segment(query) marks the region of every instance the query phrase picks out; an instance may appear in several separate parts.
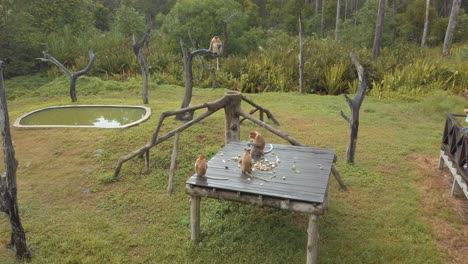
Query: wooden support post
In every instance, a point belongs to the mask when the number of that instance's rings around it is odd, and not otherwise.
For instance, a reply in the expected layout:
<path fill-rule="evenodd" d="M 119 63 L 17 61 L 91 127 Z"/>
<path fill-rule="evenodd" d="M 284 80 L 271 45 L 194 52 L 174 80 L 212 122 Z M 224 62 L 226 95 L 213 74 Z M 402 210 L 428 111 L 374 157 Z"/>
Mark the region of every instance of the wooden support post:
<path fill-rule="evenodd" d="M 335 167 L 336 166 L 332 165 L 331 170 L 331 171 L 335 178 L 338 182 L 341 188 L 345 191 L 349 190 L 348 189 L 345 184 L 340 175 L 338 171 Z"/>
<path fill-rule="evenodd" d="M 455 177 L 454 178 L 451 191 L 451 195 L 458 198 L 465 198 L 463 191 L 463 190 L 458 183 Z"/>
<path fill-rule="evenodd" d="M 148 173 L 150 169 L 150 153 L 149 149 L 145 151 L 144 160 L 145 158 L 145 166 Z"/>
<path fill-rule="evenodd" d="M 442 156 L 442 154 L 439 159 L 438 169 L 441 170 L 443 170 L 444 166 L 445 165 L 444 160 Z"/>
<path fill-rule="evenodd" d="M 264 115 L 263 110 L 260 110 L 260 120 L 263 121 L 264 121 Z"/>
<path fill-rule="evenodd" d="M 201 197 L 197 196 L 191 196 L 190 200 L 191 208 L 191 240 L 193 241 L 197 241 L 199 237 L 200 231 L 200 209 Z"/>
<path fill-rule="evenodd" d="M 179 135 L 181 135 L 177 132 L 176 131 L 173 147 L 173 151 L 172 151 L 170 167 L 169 174 L 167 189 L 167 195 L 171 195 L 173 188 L 173 181 L 175 168 L 177 155 L 177 150 L 179 139 Z"/>
<path fill-rule="evenodd" d="M 240 106 L 242 99 L 241 94 L 238 92 L 231 91 L 225 93 L 225 98 L 228 98 L 225 108 L 225 121 L 226 119 L 225 126 L 225 145 L 233 141 L 240 141 L 240 126 L 239 113 L 241 110 Z"/>
<path fill-rule="evenodd" d="M 316 264 L 317 262 L 318 251 L 319 235 L 319 216 L 315 214 L 310 214 L 309 219 L 309 223 L 307 233 L 308 231 L 307 253 L 307 264 Z"/>

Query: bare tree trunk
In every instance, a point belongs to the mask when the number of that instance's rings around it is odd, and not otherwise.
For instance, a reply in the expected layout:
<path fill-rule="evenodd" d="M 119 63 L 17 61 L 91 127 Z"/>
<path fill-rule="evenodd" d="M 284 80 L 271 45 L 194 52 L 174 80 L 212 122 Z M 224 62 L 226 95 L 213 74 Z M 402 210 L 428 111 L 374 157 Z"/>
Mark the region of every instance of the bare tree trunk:
<path fill-rule="evenodd" d="M 344 95 L 349 106 L 351 111 L 351 118 L 347 117 L 341 109 L 341 113 L 340 111 L 342 117 L 349 123 L 350 127 L 350 143 L 347 150 L 347 162 L 352 163 L 354 162 L 357 139 L 359 124 L 359 111 L 365 96 L 366 95 L 367 85 L 366 81 L 364 77 L 364 70 L 363 68 L 353 54 L 351 52 L 351 58 L 357 69 L 358 76 L 359 80 L 359 87 L 356 95 L 352 100 L 346 94 Z"/>
<path fill-rule="evenodd" d="M 339 25 L 340 19 L 341 5 L 341 1 L 339 0 L 337 0 L 336 18 L 335 33 L 335 41 L 338 41 L 339 35 Z"/>
<path fill-rule="evenodd" d="M 458 15 L 460 10 L 461 0 L 453 0 L 452 8 L 451 10 L 450 17 L 445 36 L 443 47 L 443 55 L 447 57 L 450 53 L 451 47 L 456 26 L 457 22 Z"/>
<path fill-rule="evenodd" d="M 304 58 L 303 51 L 302 32 L 302 23 L 300 15 L 299 17 L 299 56 L 298 54 L 299 60 L 299 93 L 304 93 L 304 80 L 303 76 L 304 68 Z"/>
<path fill-rule="evenodd" d="M 344 17 L 345 21 L 347 19 L 348 7 L 348 1 L 350 0 L 345 0 L 345 6 Z"/>
<path fill-rule="evenodd" d="M 357 24 L 357 18 L 358 4 L 358 0 L 353 0 L 354 2 L 353 9 L 355 10 L 353 11 L 354 17 L 354 21 L 353 23 L 355 27 Z"/>
<path fill-rule="evenodd" d="M 148 91 L 149 69 L 149 65 L 148 61 L 149 55 L 149 45 L 151 29 L 151 26 L 149 26 L 143 38 L 140 42 L 136 42 L 134 35 L 133 38 L 133 49 L 134 53 L 137 57 L 138 62 L 140 66 L 142 75 L 143 82 L 142 93 L 143 103 L 145 104 L 149 104 Z M 145 56 L 142 49 L 145 45 L 147 49 L 146 56 L 145 58 Z"/>
<path fill-rule="evenodd" d="M 373 46 L 373 57 L 375 61 L 379 56 L 380 54 L 384 23 L 385 11 L 385 7 L 386 1 L 384 0 L 379 0 L 379 5 L 376 24 L 375 34 Z"/>
<path fill-rule="evenodd" d="M 326 0 L 322 0 L 322 4 L 321 19 L 321 26 L 320 28 L 321 32 L 321 36 L 324 37 L 324 18 L 325 4 Z"/>
<path fill-rule="evenodd" d="M 74 73 L 73 73 L 69 70 L 61 63 L 48 53 L 44 51 L 43 50 L 44 58 L 37 58 L 40 60 L 44 62 L 51 62 L 61 69 L 69 76 L 70 80 L 70 95 L 72 102 L 76 102 L 77 101 L 76 90 L 76 82 L 79 77 L 87 73 L 91 68 L 91 67 L 95 60 L 95 55 L 94 53 L 91 49 L 89 52 L 89 61 L 87 66 L 83 69 Z"/>
<path fill-rule="evenodd" d="M 318 16 L 319 2 L 321 0 L 315 0 L 315 7 L 314 16 L 317 17 Z"/>
<path fill-rule="evenodd" d="M 428 32 L 429 18 L 430 0 L 426 0 L 426 4 L 425 17 L 423 33 L 421 43 L 421 48 L 424 48 L 425 46 Z"/>
<path fill-rule="evenodd" d="M 207 67 L 205 63 L 205 59 L 202 57 L 200 57 L 200 59 L 203 69 L 207 71 L 211 74 L 212 78 L 212 87 L 213 89 L 217 87 L 217 81 L 216 70 L 213 68 Z M 198 49 L 199 48 L 197 44 L 192 37 L 191 33 L 189 30 L 188 35 L 190 40 L 191 40 L 193 48 L 196 49 Z"/>
<path fill-rule="evenodd" d="M 4 212 L 7 216 L 9 218 L 11 230 L 11 240 L 7 246 L 16 248 L 16 255 L 18 258 L 31 259 L 31 252 L 27 246 L 25 233 L 20 220 L 19 210 L 17 200 L 16 170 L 17 170 L 18 163 L 15 157 L 15 152 L 11 137 L 7 104 L 3 79 L 2 61 L 0 61 L 0 122 L 4 156 L 4 163 L 5 171 L 4 175 L 0 176 L 0 211 Z"/>
<path fill-rule="evenodd" d="M 185 80 L 185 93 L 184 98 L 182 102 L 181 108 L 185 108 L 189 106 L 191 101 L 193 84 L 193 74 L 192 63 L 193 57 L 203 55 L 209 56 L 213 56 L 213 54 L 210 50 L 206 49 L 200 49 L 190 52 L 189 48 L 185 46 L 181 40 L 180 45 L 182 50 L 184 62 Z M 185 113 L 180 113 L 176 115 L 176 119 L 183 121 L 192 120 L 193 116 L 193 112 L 183 112 Z"/>
<path fill-rule="evenodd" d="M 393 0 L 392 8 L 393 10 L 392 15 L 393 21 L 395 24 L 396 25 L 396 19 L 397 11 L 396 4 L 396 0 Z M 396 34 L 397 30 L 396 26 L 394 28 L 393 26 L 392 37 L 392 42 L 394 43 L 396 39 Z"/>

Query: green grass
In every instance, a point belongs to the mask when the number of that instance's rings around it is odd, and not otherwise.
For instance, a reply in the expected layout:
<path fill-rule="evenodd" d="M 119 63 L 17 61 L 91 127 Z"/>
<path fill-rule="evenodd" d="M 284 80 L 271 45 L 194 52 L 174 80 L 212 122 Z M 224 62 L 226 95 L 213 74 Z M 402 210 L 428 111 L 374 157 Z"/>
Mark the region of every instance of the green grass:
<path fill-rule="evenodd" d="M 144 161 L 138 158 L 125 163 L 119 181 L 110 181 L 117 159 L 142 146 L 150 139 L 162 111 L 179 109 L 184 92 L 182 87 L 150 84 L 150 104 L 153 114 L 149 120 L 135 127 L 119 130 L 87 129 L 11 129 L 18 161 L 18 194 L 22 220 L 33 255 L 32 263 L 304 263 L 306 258 L 307 218 L 304 214 L 207 199 L 202 200 L 201 227 L 201 241 L 197 244 L 190 242 L 190 211 L 188 197 L 184 192 L 185 180 L 191 175 L 196 154 L 202 152 L 211 158 L 224 144 L 224 112 L 220 112 L 181 133 L 173 196 L 166 196 L 166 188 L 172 145 L 172 139 L 151 149 L 151 169 L 147 173 L 144 168 Z M 426 193 L 420 187 L 423 176 L 411 157 L 420 156 L 437 159 L 446 112 L 461 112 L 465 103 L 462 99 L 439 93 L 422 98 L 390 99 L 366 97 L 362 109 L 355 165 L 345 163 L 349 127 L 339 114 L 340 109 L 350 112 L 343 96 L 302 95 L 294 93 L 266 93 L 246 96 L 272 111 L 281 124 L 280 129 L 307 145 L 335 149 L 338 156 L 337 167 L 350 190 L 346 193 L 340 190 L 335 180 L 331 179 L 329 211 L 320 219 L 319 263 L 444 263 L 444 251 L 438 248 L 430 222 L 433 217 L 443 218 L 451 225 L 460 225 L 459 219 L 449 207 L 443 214 L 435 214 L 421 205 Z M 43 76 L 11 79 L 6 82 L 11 123 L 26 112 L 46 106 L 71 104 L 68 94 L 68 79 L 49 80 Z M 77 82 L 78 104 L 141 104 L 140 80 L 121 82 L 102 81 L 96 78 L 81 77 Z M 4 248 L 10 233 L 8 221 L 4 217 L 0 219 L 0 258 L 3 263 L 15 263 L 14 253 Z M 195 89 L 191 105 L 218 99 L 227 90 Z M 280 143 L 284 141 L 246 121 L 241 128 L 242 139 L 247 141 L 247 132 L 254 127 L 264 132 L 268 141 Z M 167 131 L 181 124 L 170 117 L 162 130 Z M 104 149 L 103 156 L 94 157 L 95 149 Z"/>

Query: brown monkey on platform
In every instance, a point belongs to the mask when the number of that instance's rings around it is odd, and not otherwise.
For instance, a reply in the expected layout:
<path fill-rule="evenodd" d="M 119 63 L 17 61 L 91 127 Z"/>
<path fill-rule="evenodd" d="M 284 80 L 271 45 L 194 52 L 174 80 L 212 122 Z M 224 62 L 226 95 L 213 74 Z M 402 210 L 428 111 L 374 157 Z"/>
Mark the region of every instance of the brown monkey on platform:
<path fill-rule="evenodd" d="M 253 140 L 248 144 L 251 148 L 251 157 L 256 161 L 258 161 L 261 157 L 261 156 L 270 152 L 273 150 L 273 147 L 270 143 L 270 148 L 268 151 L 264 151 L 265 147 L 265 140 L 264 138 L 259 132 L 255 131 L 251 131 L 249 134 L 249 138 Z"/>
<path fill-rule="evenodd" d="M 241 172 L 249 175 L 252 173 L 252 169 L 254 162 L 251 156 L 251 152 L 250 150 L 246 150 L 244 154 L 242 156 L 240 160 Z"/>
<path fill-rule="evenodd" d="M 202 154 L 201 153 L 195 163 L 195 170 L 198 177 L 209 178 L 207 179 L 224 180 L 228 180 L 228 178 L 216 177 L 212 177 L 206 176 L 206 174 L 208 167 L 207 162 L 204 155 Z"/>
<path fill-rule="evenodd" d="M 196 161 L 195 166 L 195 170 L 197 174 L 197 176 L 201 177 L 206 175 L 207 169 L 208 167 L 207 162 L 203 154 L 200 154 L 197 160 Z"/>

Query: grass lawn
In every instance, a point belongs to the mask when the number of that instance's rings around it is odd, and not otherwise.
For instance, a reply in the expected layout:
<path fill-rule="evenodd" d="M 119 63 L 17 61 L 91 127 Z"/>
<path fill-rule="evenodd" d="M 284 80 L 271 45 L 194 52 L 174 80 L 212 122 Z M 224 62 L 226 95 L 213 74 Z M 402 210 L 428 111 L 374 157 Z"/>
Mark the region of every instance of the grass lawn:
<path fill-rule="evenodd" d="M 190 216 L 189 197 L 184 191 L 185 181 L 193 172 L 193 164 L 200 151 L 209 158 L 224 145 L 224 112 L 220 111 L 182 133 L 180 138 L 173 196 L 166 196 L 166 189 L 172 144 L 172 139 L 151 149 L 151 169 L 146 173 L 143 160 L 138 158 L 125 163 L 118 181 L 110 181 L 118 158 L 142 146 L 150 139 L 162 111 L 179 109 L 184 93 L 183 87 L 151 84 L 149 106 L 153 113 L 149 120 L 135 127 L 124 129 L 11 129 L 18 162 L 18 196 L 22 220 L 33 255 L 32 263 L 306 263 L 307 215 L 279 210 L 208 199 L 202 199 L 201 226 L 201 241 L 197 244 L 190 242 Z M 320 220 L 320 240 L 318 258 L 321 263 L 464 263 L 464 252 L 468 252 L 468 227 L 462 223 L 457 199 L 450 197 L 449 173 L 437 171 L 439 149 L 446 113 L 461 113 L 466 104 L 465 99 L 440 93 L 423 98 L 385 99 L 366 97 L 362 106 L 355 165 L 346 164 L 345 158 L 350 128 L 338 111 L 350 112 L 343 96 L 302 95 L 294 93 L 265 93 L 246 96 L 270 110 L 281 124 L 278 128 L 309 146 L 335 149 L 338 157 L 337 168 L 350 190 L 346 192 L 341 191 L 336 181 L 331 177 L 329 210 Z M 52 80 L 37 75 L 6 80 L 10 122 L 29 111 L 48 106 L 71 104 L 66 77 Z M 139 79 L 123 83 L 84 77 L 77 82 L 78 104 L 112 104 L 141 105 L 141 91 Z M 10 237 L 9 224 L 5 216 L 0 221 L 0 263 L 16 263 L 13 251 L 4 248 Z M 223 97 L 225 89 L 195 89 L 191 106 Z M 241 140 L 247 140 L 248 132 L 254 128 L 264 133 L 268 142 L 287 143 L 281 139 L 245 120 L 241 128 Z M 162 130 L 167 131 L 182 124 L 170 117 Z M 104 150 L 101 156 L 94 156 L 97 149 Z M 244 103 L 244 111 L 251 108 Z"/>

